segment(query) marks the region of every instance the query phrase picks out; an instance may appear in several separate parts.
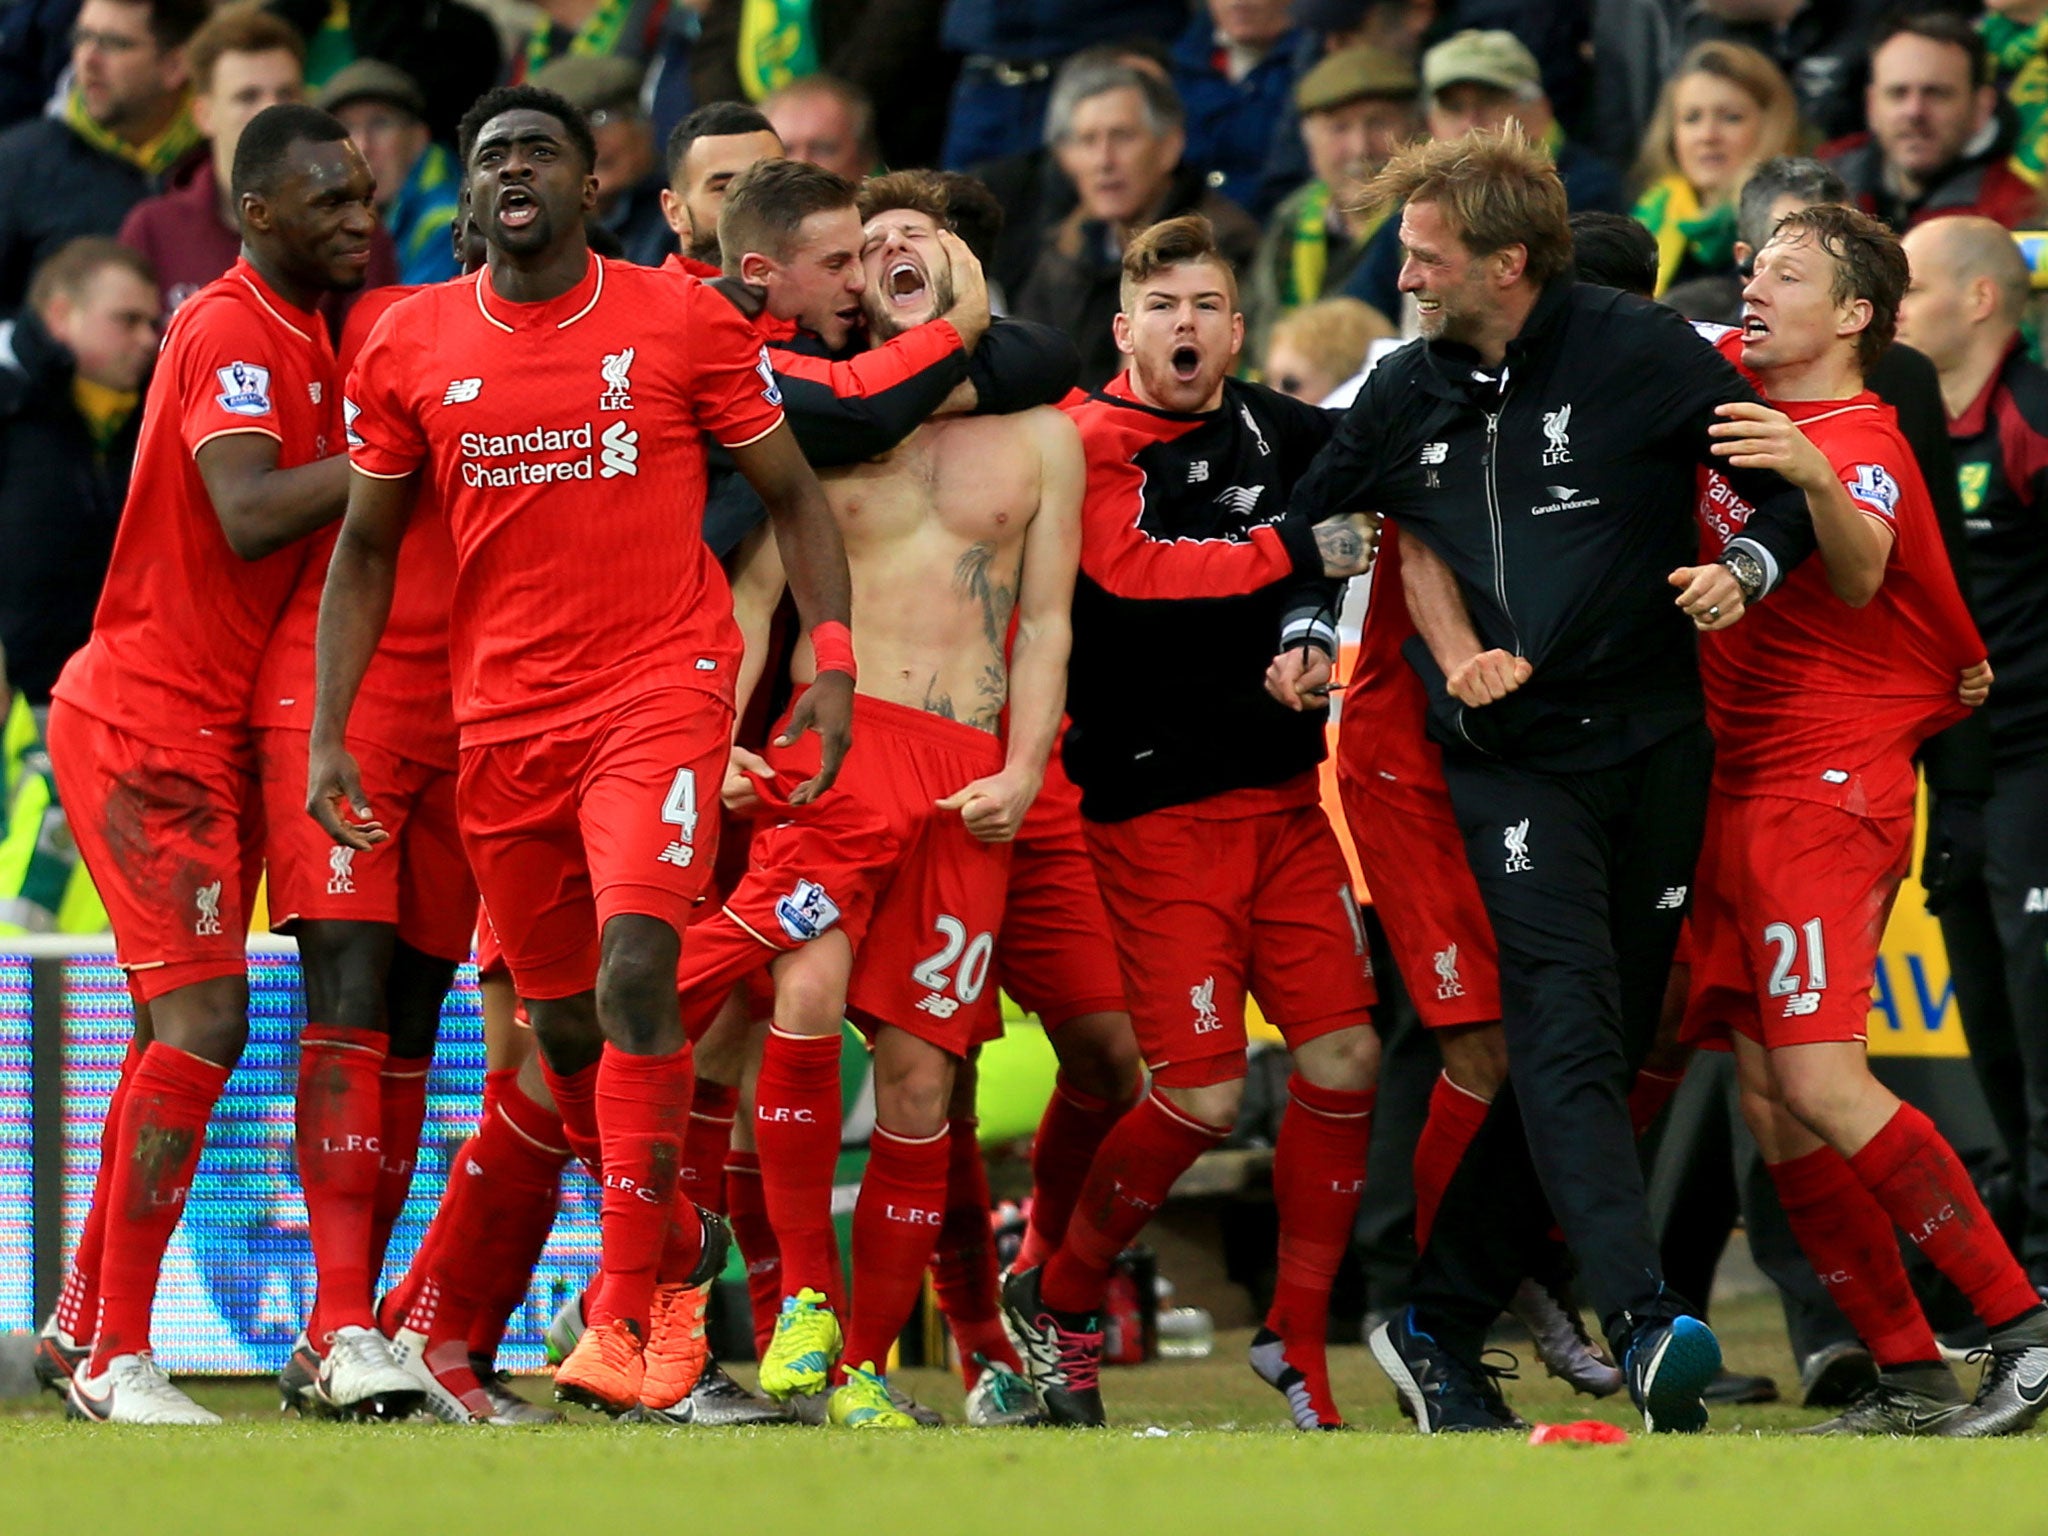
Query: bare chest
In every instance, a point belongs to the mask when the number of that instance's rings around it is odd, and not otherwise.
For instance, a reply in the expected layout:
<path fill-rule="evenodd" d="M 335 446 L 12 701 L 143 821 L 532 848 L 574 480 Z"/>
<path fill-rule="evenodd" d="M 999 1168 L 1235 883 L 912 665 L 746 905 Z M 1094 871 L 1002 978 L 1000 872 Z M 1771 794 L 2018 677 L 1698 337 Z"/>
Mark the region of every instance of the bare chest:
<path fill-rule="evenodd" d="M 850 553 L 907 539 L 929 539 L 950 544 L 1007 546 L 1021 537 L 1038 504 L 1040 489 L 1039 457 L 1013 421 L 966 418 L 923 426 L 886 459 L 831 472 L 822 478 Z"/>

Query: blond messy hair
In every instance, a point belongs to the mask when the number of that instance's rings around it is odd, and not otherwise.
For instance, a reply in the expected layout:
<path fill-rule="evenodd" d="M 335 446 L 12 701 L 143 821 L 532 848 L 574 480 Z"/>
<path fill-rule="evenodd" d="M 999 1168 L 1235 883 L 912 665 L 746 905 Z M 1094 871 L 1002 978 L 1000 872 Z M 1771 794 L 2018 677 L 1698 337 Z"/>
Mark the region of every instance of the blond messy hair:
<path fill-rule="evenodd" d="M 1475 131 L 1453 141 L 1422 141 L 1399 150 L 1368 186 L 1362 200 L 1365 210 L 1395 210 L 1415 202 L 1434 203 L 1453 225 L 1467 249 L 1475 255 L 1488 255 L 1520 244 L 1527 251 L 1526 274 L 1540 286 L 1570 270 L 1573 253 L 1566 194 L 1548 153 L 1528 141 L 1517 122 L 1497 133 Z"/>

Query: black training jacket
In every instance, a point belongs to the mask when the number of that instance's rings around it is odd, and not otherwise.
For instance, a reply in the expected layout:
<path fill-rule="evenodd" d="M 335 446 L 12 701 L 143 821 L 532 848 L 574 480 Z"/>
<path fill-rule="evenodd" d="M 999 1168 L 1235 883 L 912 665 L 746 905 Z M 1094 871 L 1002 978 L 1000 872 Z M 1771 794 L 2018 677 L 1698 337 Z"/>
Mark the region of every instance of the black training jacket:
<path fill-rule="evenodd" d="M 1431 696 L 1431 733 L 1444 743 L 1556 771 L 1581 771 L 1622 761 L 1703 716 L 1695 631 L 1666 579 L 1674 569 L 1699 563 L 1696 478 L 1702 466 L 1721 467 L 1709 451 L 1717 404 L 1759 398 L 1735 370 L 1675 312 L 1610 289 L 1558 280 L 1545 289 L 1499 371 L 1481 371 L 1475 354 L 1457 345 L 1413 343 L 1381 361 L 1295 493 L 1289 514 L 1314 522 L 1347 510 L 1378 510 L 1442 557 L 1456 575 L 1481 642 L 1524 656 L 1534 667 L 1530 683 L 1501 703 L 1469 712 L 1452 700 L 1419 637 L 1407 649 Z M 1804 496 L 1772 472 L 1728 470 L 1736 491 L 1756 509 L 1741 541 L 1761 558 L 1772 584 L 1815 547 Z"/>
<path fill-rule="evenodd" d="M 1321 557 L 1306 525 L 1283 516 L 1295 484 L 1330 435 L 1332 416 L 1260 386 L 1227 379 L 1219 409 L 1203 413 L 1170 413 L 1132 399 L 1126 375 L 1062 405 L 1079 427 L 1087 465 L 1081 561 L 1076 585 L 1063 762 L 1082 793 L 1082 814 L 1106 823 L 1240 789 L 1274 786 L 1313 769 L 1324 757 L 1327 710 L 1294 713 L 1264 693 L 1264 674 L 1280 645 L 1312 644 L 1335 654 L 1333 604 L 1339 584 L 1323 579 Z"/>

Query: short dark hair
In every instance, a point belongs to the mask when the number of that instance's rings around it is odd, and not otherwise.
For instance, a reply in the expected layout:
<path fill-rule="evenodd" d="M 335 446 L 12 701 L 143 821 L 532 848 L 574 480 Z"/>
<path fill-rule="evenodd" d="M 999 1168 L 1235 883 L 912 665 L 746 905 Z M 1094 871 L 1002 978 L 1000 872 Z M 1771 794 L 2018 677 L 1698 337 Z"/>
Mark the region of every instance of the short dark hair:
<path fill-rule="evenodd" d="M 222 57 L 230 53 L 253 54 L 288 52 L 304 67 L 306 46 L 295 28 L 272 12 L 232 3 L 215 12 L 187 43 L 186 62 L 196 88 L 201 94 L 211 90 L 215 69 Z"/>
<path fill-rule="evenodd" d="M 774 133 L 773 127 L 758 109 L 747 103 L 734 101 L 717 101 L 697 108 L 681 120 L 672 131 L 667 141 L 665 165 L 672 188 L 681 176 L 683 164 L 692 145 L 700 138 L 726 137 L 765 132 Z"/>
<path fill-rule="evenodd" d="M 1575 280 L 1616 289 L 1648 298 L 1653 296 L 1658 282 L 1659 254 L 1655 238 L 1643 224 L 1630 216 L 1598 211 L 1582 211 L 1569 217 Z"/>
<path fill-rule="evenodd" d="M 1886 226 L 1855 208 L 1823 203 L 1791 213 L 1777 225 L 1772 237 L 1776 241 L 1805 234 L 1833 259 L 1837 268 L 1832 295 L 1838 304 L 1861 298 L 1871 304 L 1872 317 L 1857 339 L 1859 363 L 1866 376 L 1894 339 L 1899 306 L 1909 281 L 1909 262 L 1897 237 Z"/>
<path fill-rule="evenodd" d="M 1882 16 L 1874 27 L 1865 57 L 1870 59 L 1884 44 L 1904 34 L 1960 48 L 1969 59 L 1971 85 L 1980 87 L 1994 83 L 1993 62 L 1981 36 L 1972 22 L 1952 11 L 1927 10 L 1905 5 Z"/>
<path fill-rule="evenodd" d="M 767 254 L 779 262 L 789 259 L 796 234 L 805 220 L 816 213 L 857 206 L 857 191 L 853 183 L 828 170 L 794 159 L 769 159 L 755 163 L 729 184 L 717 231 L 727 274 L 737 276 L 739 260 L 750 251 Z"/>
<path fill-rule="evenodd" d="M 118 0 L 122 3 L 139 5 L 149 12 L 149 28 L 159 49 L 166 50 L 183 47 L 206 22 L 213 11 L 213 0 Z"/>
<path fill-rule="evenodd" d="M 943 171 L 937 173 L 944 188 L 951 226 L 984 268 L 993 261 L 996 243 L 1007 220 L 1000 199 L 981 180 L 965 172 Z"/>
<path fill-rule="evenodd" d="M 459 160 L 466 178 L 477 140 L 487 123 L 510 111 L 529 110 L 555 117 L 583 159 L 586 172 L 594 168 L 596 153 L 594 138 L 586 115 L 559 93 L 527 84 L 498 86 L 480 96 L 462 116 L 458 129 Z"/>
<path fill-rule="evenodd" d="M 263 109 L 249 122 L 237 144 L 231 174 L 232 195 L 238 203 L 244 194 L 266 194 L 273 190 L 290 148 L 301 142 L 323 144 L 349 140 L 348 130 L 335 116 L 305 103 L 280 103 Z"/>
<path fill-rule="evenodd" d="M 138 251 L 109 236 L 83 236 L 69 241 L 37 266 L 27 291 L 27 305 L 39 315 L 46 313 L 50 301 L 60 293 L 75 300 L 99 272 L 110 266 L 121 266 L 154 288 L 159 283 L 153 265 Z"/>
<path fill-rule="evenodd" d="M 1772 231 L 1771 212 L 1776 203 L 1786 196 L 1796 197 L 1804 205 L 1849 202 L 1849 190 L 1843 178 L 1832 168 L 1815 158 L 1804 156 L 1775 156 L 1760 163 L 1743 185 L 1738 201 L 1737 238 L 1754 252 L 1767 243 Z"/>

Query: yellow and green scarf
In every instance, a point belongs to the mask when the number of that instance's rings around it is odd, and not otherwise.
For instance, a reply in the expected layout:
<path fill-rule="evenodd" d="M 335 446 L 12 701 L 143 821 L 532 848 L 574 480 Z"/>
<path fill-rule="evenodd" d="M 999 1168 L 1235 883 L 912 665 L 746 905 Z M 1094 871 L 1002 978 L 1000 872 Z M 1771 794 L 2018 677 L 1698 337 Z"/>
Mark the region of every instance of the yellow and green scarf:
<path fill-rule="evenodd" d="M 1703 210 L 1689 181 L 1675 173 L 1657 180 L 1646 190 L 1633 209 L 1633 216 L 1655 235 L 1659 253 L 1657 295 L 1665 293 L 1688 262 L 1709 272 L 1732 270 L 1737 229 L 1736 210 L 1732 202 Z"/>
<path fill-rule="evenodd" d="M 1326 183 L 1315 180 L 1304 187 L 1294 213 L 1287 271 L 1284 276 L 1281 297 L 1282 306 L 1289 311 L 1321 299 L 1328 272 L 1332 191 Z M 1359 234 L 1355 243 L 1361 247 L 1377 234 L 1387 215 L 1383 209 Z"/>
<path fill-rule="evenodd" d="M 2004 92 L 2018 118 L 2018 130 L 2010 163 L 2015 172 L 2037 188 L 2048 183 L 2048 17 L 2026 25 L 1996 14 L 1988 14 L 1979 21 L 1979 30 L 2001 79 L 2007 81 Z"/>
<path fill-rule="evenodd" d="M 821 66 L 812 16 L 812 0 L 741 0 L 737 64 L 741 84 L 749 99 L 756 102 L 797 79 L 817 73 Z"/>
<path fill-rule="evenodd" d="M 573 33 L 550 20 L 538 25 L 529 36 L 524 50 L 522 80 L 558 58 L 567 55 L 610 55 L 619 52 L 619 46 L 634 9 L 634 0 L 602 0 L 596 10 Z"/>
<path fill-rule="evenodd" d="M 201 136 L 192 120 L 189 108 L 189 94 L 167 126 L 153 139 L 138 145 L 121 138 L 95 122 L 86 111 L 81 93 L 74 87 L 66 99 L 63 116 L 68 127 L 97 150 L 130 163 L 152 176 L 162 176 L 200 142 Z"/>

